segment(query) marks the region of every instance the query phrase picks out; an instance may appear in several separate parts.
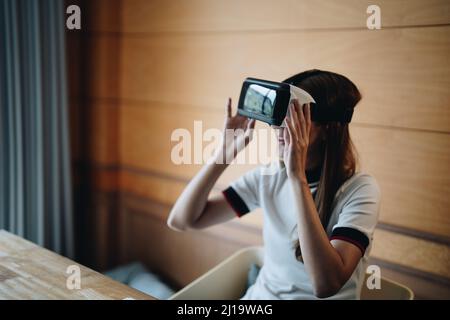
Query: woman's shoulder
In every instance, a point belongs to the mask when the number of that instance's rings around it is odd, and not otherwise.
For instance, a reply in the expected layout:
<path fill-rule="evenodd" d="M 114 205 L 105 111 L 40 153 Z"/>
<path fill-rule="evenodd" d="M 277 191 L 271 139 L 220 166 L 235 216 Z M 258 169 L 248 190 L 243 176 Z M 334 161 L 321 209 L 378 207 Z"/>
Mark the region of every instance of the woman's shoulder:
<path fill-rule="evenodd" d="M 369 193 L 376 197 L 380 197 L 380 188 L 377 181 L 374 176 L 368 173 L 364 172 L 357 172 L 351 177 L 345 181 L 337 193 L 340 195 L 344 194 L 349 195 L 362 192 L 366 194 Z"/>

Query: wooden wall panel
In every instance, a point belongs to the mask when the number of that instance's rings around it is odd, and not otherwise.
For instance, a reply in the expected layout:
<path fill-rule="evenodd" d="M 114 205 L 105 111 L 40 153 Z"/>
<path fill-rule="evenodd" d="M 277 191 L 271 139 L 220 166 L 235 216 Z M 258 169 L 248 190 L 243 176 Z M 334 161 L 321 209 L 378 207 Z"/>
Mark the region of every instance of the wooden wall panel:
<path fill-rule="evenodd" d="M 133 168 L 127 168 L 125 167 L 120 170 L 120 187 L 123 192 L 136 195 L 162 203 L 169 205 L 173 204 L 186 186 L 189 181 L 186 179 L 176 178 L 169 176 L 165 176 L 160 173 L 151 172 L 143 170 L 137 170 Z"/>
<path fill-rule="evenodd" d="M 233 0 L 229 1 L 213 0 L 168 1 L 164 0 L 153 1 L 143 0 L 125 0 L 123 4 L 123 31 L 133 33 L 146 32 L 150 33 L 163 32 L 233 31 L 238 32 L 253 30 L 275 31 L 280 29 L 284 31 L 295 29 L 340 28 L 366 28 L 366 10 L 368 6 L 375 3 L 367 0 L 320 0 L 308 1 L 286 0 L 255 0 L 247 1 Z M 445 0 L 422 1 L 418 0 L 383 0 L 375 2 L 381 9 L 383 27 L 418 25 L 443 24 L 450 22 L 449 2 Z"/>
<path fill-rule="evenodd" d="M 401 192 L 405 190 L 396 188 L 390 189 L 380 182 L 382 190 L 382 202 L 380 216 L 380 222 L 387 224 L 410 229 L 415 231 L 419 236 L 421 232 L 431 235 L 439 236 L 444 239 L 448 239 L 449 229 L 448 215 L 446 209 L 436 209 L 436 204 L 432 203 L 423 203 L 422 198 L 431 198 L 430 193 L 418 197 L 414 195 L 405 195 Z M 125 192 L 142 196 L 152 200 L 170 205 L 175 201 L 187 184 L 180 181 L 174 181 L 168 178 L 149 175 L 136 175 L 132 172 L 128 172 L 125 168 L 121 174 L 121 188 Z M 224 189 L 227 184 L 218 184 L 216 192 Z M 251 223 L 262 224 L 262 220 L 255 222 L 253 218 Z M 424 212 L 428 213 L 424 218 Z M 445 201 L 440 198 L 439 201 Z"/>
<path fill-rule="evenodd" d="M 409 269 L 392 264 L 385 263 L 377 259 L 369 259 L 370 264 L 378 264 L 382 270 L 382 276 L 390 279 L 394 279 L 398 282 L 406 285 L 414 292 L 415 300 L 431 299 L 446 300 L 450 299 L 450 281 L 445 281 L 441 278 L 429 277 L 423 277 L 423 274 L 419 275 L 415 272 Z"/>
<path fill-rule="evenodd" d="M 445 277 L 450 279 L 450 250 L 449 246 L 435 243 L 423 240 L 378 229 L 375 233 L 374 238 L 373 246 L 371 254 L 373 256 L 390 262 L 396 264 L 409 267 Z"/>
<path fill-rule="evenodd" d="M 86 35 L 84 41 L 83 46 L 88 53 L 85 58 L 83 85 L 83 96 L 87 98 L 117 98 L 120 91 L 120 52 L 121 40 L 118 36 L 101 34 L 99 35 Z"/>
<path fill-rule="evenodd" d="M 450 218 L 448 214 L 450 185 L 448 164 L 450 160 L 450 144 L 447 134 L 401 130 L 387 128 L 360 126 L 354 125 L 351 130 L 361 158 L 362 170 L 373 174 L 379 182 L 382 192 L 382 200 L 381 221 L 447 237 L 450 233 Z M 121 158 L 125 166 L 150 172 L 150 176 L 146 178 L 127 175 L 128 178 L 138 181 L 148 180 L 155 184 L 162 183 L 162 189 L 154 190 L 147 181 L 146 195 L 159 193 L 158 200 L 163 192 L 169 196 L 161 197 L 166 201 L 172 200 L 182 189 L 178 182 L 172 184 L 175 193 L 170 193 L 167 179 L 174 175 L 186 182 L 199 169 L 199 165 L 174 165 L 170 159 L 171 150 L 176 143 L 171 143 L 170 139 L 171 131 L 176 128 L 187 128 L 192 131 L 194 120 L 204 117 L 205 121 L 204 127 L 221 126 L 221 115 L 205 114 L 188 109 L 177 111 L 177 117 L 173 116 L 174 112 L 169 109 L 127 105 L 122 111 L 122 139 L 127 142 L 122 145 Z M 219 187 L 223 188 L 253 166 L 236 165 L 229 168 L 219 182 Z M 163 174 L 163 181 L 157 176 L 151 174 L 156 172 Z M 127 181 L 127 185 L 138 183 Z"/>
<path fill-rule="evenodd" d="M 351 129 L 360 157 L 362 169 L 374 175 L 379 183 L 382 193 L 380 220 L 384 222 L 443 236 L 448 238 L 450 234 L 450 217 L 448 209 L 450 205 L 450 200 L 448 196 L 450 192 L 450 152 L 450 140 L 447 134 L 387 129 L 388 128 L 355 126 Z"/>
<path fill-rule="evenodd" d="M 119 128 L 119 115 L 120 109 L 115 105 L 101 102 L 97 102 L 90 105 L 90 107 L 86 109 L 85 119 L 82 119 L 85 121 L 83 130 L 87 130 L 87 136 L 90 141 L 82 141 L 87 147 L 88 154 L 86 156 L 85 160 L 93 162 L 97 165 L 102 164 L 106 165 L 117 164 L 119 160 L 118 156 L 119 152 L 119 146 L 120 140 L 118 126 Z"/>
<path fill-rule="evenodd" d="M 408 274 L 405 281 L 417 278 L 424 283 L 422 297 L 439 297 L 432 282 L 444 279 L 439 292 L 448 292 L 450 223 L 448 214 L 450 183 L 449 178 L 450 82 L 450 2 L 445 0 L 382 0 L 377 2 L 382 11 L 382 31 L 366 30 L 366 9 L 370 2 L 364 0 L 270 1 L 172 0 L 97 0 L 81 2 L 83 17 L 83 42 L 71 44 L 73 62 L 81 48 L 82 72 L 76 69 L 77 64 L 69 66 L 71 76 L 81 85 L 71 88 L 71 96 L 84 112 L 73 110 L 72 132 L 82 132 L 83 141 L 74 139 L 76 159 L 88 160 L 89 183 L 94 191 L 120 194 L 120 243 L 109 242 L 107 223 L 116 219 L 115 210 L 119 202 L 110 197 L 91 209 L 98 234 L 91 239 L 96 243 L 97 264 L 103 266 L 111 262 L 111 252 L 120 251 L 122 262 L 138 259 L 169 277 L 177 284 L 184 285 L 239 248 L 260 242 L 260 231 L 263 224 L 261 212 L 201 232 L 180 234 L 169 230 L 165 223 L 170 207 L 191 177 L 199 170 L 200 165 L 176 166 L 170 160 L 170 152 L 175 143 L 170 141 L 170 135 L 175 128 L 192 128 L 194 120 L 203 120 L 204 128 L 221 127 L 225 100 L 230 95 L 236 104 L 242 80 L 247 76 L 280 80 L 294 73 L 310 68 L 321 68 L 345 74 L 359 86 L 364 97 L 357 109 L 352 130 L 361 157 L 363 170 L 374 174 L 382 189 L 381 229 L 376 232 L 373 253 L 374 260 L 385 263 L 403 275 Z M 218 192 L 234 179 L 253 167 L 237 165 L 229 168 L 219 181 L 214 192 Z"/>
<path fill-rule="evenodd" d="M 188 105 L 221 110 L 224 101 L 229 95 L 237 100 L 243 79 L 248 76 L 280 80 L 305 69 L 318 68 L 345 74 L 359 86 L 364 96 L 354 120 L 362 123 L 450 132 L 450 114 L 448 89 L 450 85 L 450 27 L 398 29 L 387 29 L 374 32 L 363 30 L 253 34 L 242 33 L 236 34 L 177 35 L 165 36 L 126 37 L 123 41 L 122 74 L 121 80 L 122 98 L 131 100 L 171 103 L 175 105 Z M 271 46 L 277 50 L 268 50 Z"/>
<path fill-rule="evenodd" d="M 90 183 L 89 186 L 94 190 L 105 193 L 109 193 L 118 192 L 120 185 L 120 171 L 117 166 L 113 166 L 109 167 L 105 165 L 100 165 L 90 164 L 90 168 L 88 170 L 88 178 Z"/>
<path fill-rule="evenodd" d="M 84 15 L 84 29 L 90 32 L 116 33 L 122 30 L 122 15 L 123 6 L 128 0 L 86 0 L 81 4 L 81 9 Z"/>
<path fill-rule="evenodd" d="M 201 132 L 197 131 L 199 134 L 194 133 L 194 121 L 202 121 L 202 127 L 204 131 L 210 128 L 222 129 L 224 115 L 222 113 L 202 112 L 186 106 L 177 110 L 165 104 L 159 106 L 153 103 L 148 106 L 127 104 L 121 110 L 121 137 L 126 143 L 121 144 L 120 156 L 122 165 L 127 166 L 145 169 L 155 172 L 159 172 L 188 179 L 192 177 L 202 166 L 197 164 L 189 165 L 177 165 L 172 162 L 171 157 L 171 149 L 179 143 L 170 141 L 173 130 L 185 128 L 190 131 L 191 137 L 192 148 L 198 136 L 201 142 Z M 246 171 L 253 166 L 247 165 L 237 165 L 234 169 L 235 174 L 230 176 L 227 171 L 225 177 L 233 178 Z M 194 162 L 194 150 L 190 159 Z M 257 129 L 265 126 L 259 123 Z M 206 142 L 202 145 L 205 147 L 210 143 Z"/>
<path fill-rule="evenodd" d="M 447 199 L 433 195 L 433 188 L 425 193 L 421 187 L 422 193 L 416 196 L 414 187 L 410 190 L 404 191 L 409 186 L 413 186 L 418 182 L 408 182 L 402 189 L 395 185 L 386 184 L 384 180 L 378 179 L 382 192 L 382 202 L 380 216 L 380 222 L 386 223 L 413 230 L 443 237 L 448 239 L 449 229 L 449 224 L 446 203 Z M 120 186 L 122 191 L 142 196 L 152 200 L 170 205 L 174 203 L 187 184 L 187 180 L 174 179 L 169 176 L 165 176 L 161 174 L 156 175 L 152 172 L 142 170 L 143 174 L 137 174 L 136 171 L 129 168 L 123 168 L 121 172 Z M 215 192 L 219 192 L 229 185 L 225 182 L 217 184 Z M 375 169 L 371 170 L 365 170 L 375 172 Z M 424 212 L 428 213 L 424 218 Z"/>

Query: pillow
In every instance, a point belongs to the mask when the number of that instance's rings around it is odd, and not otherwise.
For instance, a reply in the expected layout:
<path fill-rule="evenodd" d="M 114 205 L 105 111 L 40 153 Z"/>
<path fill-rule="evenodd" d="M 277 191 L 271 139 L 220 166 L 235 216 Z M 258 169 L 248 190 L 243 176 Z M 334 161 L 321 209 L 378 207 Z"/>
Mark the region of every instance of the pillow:
<path fill-rule="evenodd" d="M 257 264 L 253 263 L 250 266 L 248 273 L 246 290 L 247 289 L 253 285 L 256 281 L 258 275 L 260 271 L 260 268 Z"/>
<path fill-rule="evenodd" d="M 158 299 L 165 300 L 172 296 L 175 292 L 170 286 L 162 281 L 159 276 L 147 270 L 145 266 L 138 262 L 134 262 L 127 265 L 121 266 L 107 272 L 103 273 L 115 280 L 125 284 L 140 291 L 150 295 Z"/>

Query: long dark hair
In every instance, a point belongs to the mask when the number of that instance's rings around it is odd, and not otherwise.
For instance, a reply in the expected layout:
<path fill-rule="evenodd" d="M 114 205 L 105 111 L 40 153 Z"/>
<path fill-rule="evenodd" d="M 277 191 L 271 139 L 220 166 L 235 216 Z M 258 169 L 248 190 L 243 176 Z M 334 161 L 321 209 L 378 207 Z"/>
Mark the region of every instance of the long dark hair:
<path fill-rule="evenodd" d="M 356 152 L 350 136 L 348 123 L 335 122 L 319 123 L 324 133 L 323 150 L 324 153 L 321 174 L 315 198 L 316 206 L 323 226 L 326 231 L 333 208 L 333 201 L 336 193 L 341 185 L 348 179 L 353 176 L 356 170 L 357 161 Z M 331 108 L 354 108 L 361 99 L 361 95 L 355 84 L 346 77 L 342 75 L 332 72 L 313 69 L 295 75 L 283 81 L 296 86 L 308 92 L 314 99 L 316 103 Z M 295 252 L 297 259 L 301 260 L 301 254 L 299 241 L 297 235 L 297 239 L 294 243 Z M 297 226 L 294 231 L 296 232 Z"/>

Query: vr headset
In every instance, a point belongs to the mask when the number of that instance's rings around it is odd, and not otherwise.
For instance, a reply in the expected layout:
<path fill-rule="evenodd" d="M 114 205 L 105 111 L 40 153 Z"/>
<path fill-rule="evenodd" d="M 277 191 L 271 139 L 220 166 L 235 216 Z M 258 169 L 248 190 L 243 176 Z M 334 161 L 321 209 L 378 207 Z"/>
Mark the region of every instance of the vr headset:
<path fill-rule="evenodd" d="M 283 122 L 287 114 L 289 104 L 293 99 L 297 99 L 300 105 L 310 103 L 311 109 L 311 118 L 313 122 L 329 122 L 334 121 L 346 123 L 350 123 L 353 113 L 353 108 L 348 109 L 340 108 L 332 108 L 317 104 L 310 94 L 304 90 L 290 84 L 270 81 L 252 78 L 246 78 L 243 84 L 238 105 L 238 114 L 251 118 L 265 122 L 271 125 L 280 126 L 284 126 Z"/>

